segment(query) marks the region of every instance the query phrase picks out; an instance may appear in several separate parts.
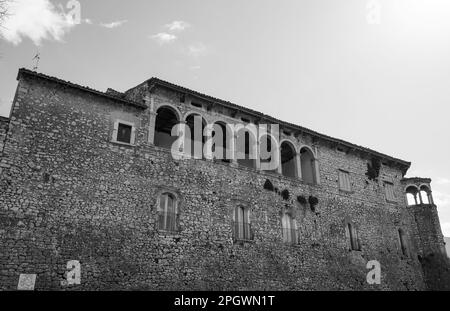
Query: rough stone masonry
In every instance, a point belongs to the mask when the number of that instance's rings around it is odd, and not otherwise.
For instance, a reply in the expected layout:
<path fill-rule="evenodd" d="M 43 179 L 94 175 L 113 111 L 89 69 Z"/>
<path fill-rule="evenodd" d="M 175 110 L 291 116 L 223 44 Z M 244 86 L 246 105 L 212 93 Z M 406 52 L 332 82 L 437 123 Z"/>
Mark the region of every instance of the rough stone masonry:
<path fill-rule="evenodd" d="M 432 290 L 449 288 L 449 266 L 436 208 L 432 198 L 430 180 L 421 178 L 403 179 L 411 163 L 288 123 L 246 108 L 154 78 L 124 93 L 111 90 L 102 92 L 24 69 L 19 69 L 17 89 L 9 118 L 0 118 L 0 290 L 16 290 L 20 274 L 36 274 L 35 290 L 394 290 Z M 229 123 L 280 124 L 281 140 L 286 143 L 281 156 L 281 171 L 260 171 L 248 162 L 186 159 L 174 160 L 167 145 L 169 138 L 165 125 L 174 121 L 188 123 L 192 114 L 201 116 L 206 123 Z M 81 284 L 68 285 L 65 281 L 68 261 L 79 260 L 81 267 Z M 372 259 L 381 263 L 381 284 L 367 284 L 367 265 Z M 167 213 L 168 207 L 176 206 L 174 219 Z M 412 194 L 417 202 L 407 202 L 406 194 Z M 173 221 L 172 227 L 165 227 L 169 218 Z"/>

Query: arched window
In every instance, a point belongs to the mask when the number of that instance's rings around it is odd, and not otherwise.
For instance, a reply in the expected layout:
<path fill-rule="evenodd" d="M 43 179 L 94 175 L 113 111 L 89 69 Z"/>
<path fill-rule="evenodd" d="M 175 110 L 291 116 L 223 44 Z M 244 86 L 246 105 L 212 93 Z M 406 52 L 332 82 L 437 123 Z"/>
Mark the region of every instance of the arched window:
<path fill-rule="evenodd" d="M 179 123 L 177 115 L 173 109 L 169 107 L 161 107 L 157 112 L 155 127 L 154 145 L 157 146 L 170 149 L 177 138 L 176 136 L 171 136 L 171 132 L 173 127 Z"/>
<path fill-rule="evenodd" d="M 404 231 L 401 229 L 399 229 L 398 232 L 399 243 L 402 253 L 404 256 L 408 256 L 408 249 L 406 237 Z"/>
<path fill-rule="evenodd" d="M 242 206 L 238 206 L 235 208 L 234 215 L 234 226 L 233 230 L 234 240 L 252 240 L 253 236 L 251 227 L 249 210 L 246 208 Z"/>
<path fill-rule="evenodd" d="M 159 197 L 158 214 L 158 229 L 164 231 L 175 232 L 178 230 L 179 214 L 178 207 L 178 203 L 176 198 L 173 194 L 169 193 L 164 193 Z"/>
<path fill-rule="evenodd" d="M 425 204 L 431 204 L 431 192 L 429 188 L 426 186 L 424 185 L 420 187 L 420 194 L 422 199 L 422 203 Z"/>
<path fill-rule="evenodd" d="M 185 147 L 185 153 L 196 159 L 203 159 L 204 157 L 203 151 L 205 142 L 206 142 L 206 138 L 203 134 L 206 126 L 206 122 L 200 115 L 194 114 L 190 114 L 186 119 L 186 124 L 190 131 L 190 136 L 186 134 Z"/>
<path fill-rule="evenodd" d="M 289 177 L 293 177 L 293 178 L 297 177 L 297 170 L 296 153 L 295 149 L 291 144 L 287 142 L 283 142 L 281 145 L 281 157 L 282 175 Z"/>
<path fill-rule="evenodd" d="M 283 241 L 286 243 L 295 244 L 297 244 L 297 228 L 296 224 L 295 219 L 291 218 L 293 217 L 287 213 L 285 213 L 282 218 Z"/>
<path fill-rule="evenodd" d="M 257 154 L 256 149 L 256 137 L 247 129 L 243 128 L 238 130 L 237 134 L 236 147 L 237 160 L 238 164 L 247 167 L 252 168 L 256 168 L 256 158 Z"/>
<path fill-rule="evenodd" d="M 232 138 L 232 132 L 225 124 L 221 122 L 214 123 L 214 128 L 212 134 L 213 141 L 212 150 L 214 156 L 215 154 L 215 158 L 219 159 L 223 162 L 228 163 L 232 160 L 232 156 L 229 152 L 231 148 Z"/>
<path fill-rule="evenodd" d="M 260 146 L 259 151 L 261 170 L 269 171 L 276 173 L 278 172 L 277 167 L 278 169 L 277 157 L 276 152 L 277 154 L 277 145 L 275 139 L 270 135 L 262 135 L 260 138 Z"/>
<path fill-rule="evenodd" d="M 358 235 L 357 231 L 354 225 L 350 223 L 347 223 L 346 226 L 346 236 L 348 241 L 349 249 L 352 250 L 358 251 L 361 249 L 360 246 Z"/>
<path fill-rule="evenodd" d="M 315 168 L 315 161 L 314 156 L 311 151 L 307 148 L 302 148 L 300 152 L 301 168 L 303 182 L 304 181 L 308 183 L 316 183 Z"/>
<path fill-rule="evenodd" d="M 406 192 L 407 202 L 408 205 L 411 206 L 419 204 L 418 197 L 418 193 L 419 191 L 417 187 L 415 186 L 408 186 L 405 191 Z"/>

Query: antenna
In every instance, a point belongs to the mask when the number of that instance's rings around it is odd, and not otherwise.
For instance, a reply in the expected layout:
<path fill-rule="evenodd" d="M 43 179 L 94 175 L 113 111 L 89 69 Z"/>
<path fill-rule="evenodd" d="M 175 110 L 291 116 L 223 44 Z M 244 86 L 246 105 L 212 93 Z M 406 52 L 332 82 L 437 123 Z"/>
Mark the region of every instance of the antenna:
<path fill-rule="evenodd" d="M 35 61 L 35 66 L 33 67 L 33 71 L 37 71 L 39 66 L 40 58 L 40 53 L 39 50 L 32 60 Z"/>

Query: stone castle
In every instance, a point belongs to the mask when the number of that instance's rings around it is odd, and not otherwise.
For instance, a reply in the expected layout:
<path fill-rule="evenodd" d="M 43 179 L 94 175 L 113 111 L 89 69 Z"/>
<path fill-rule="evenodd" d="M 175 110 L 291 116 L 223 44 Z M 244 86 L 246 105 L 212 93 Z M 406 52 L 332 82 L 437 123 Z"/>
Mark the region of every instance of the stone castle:
<path fill-rule="evenodd" d="M 35 290 L 396 290 L 433 290 L 450 288 L 449 265 L 429 178 L 404 178 L 411 163 L 288 123 L 249 109 L 154 78 L 123 93 L 110 89 L 102 92 L 21 68 L 18 74 L 18 85 L 9 118 L 0 118 L 0 290 L 16 290 L 20 274 L 36 274 Z M 236 134 L 227 132 L 227 124 L 279 124 L 280 131 L 279 167 L 272 171 L 260 170 L 262 159 L 174 159 L 170 149 L 176 137 L 170 136 L 173 126 L 180 123 L 193 127 L 194 116 L 201 117 L 204 125 L 215 124 L 224 129 L 224 152 L 235 152 Z M 381 264 L 381 284 L 369 284 L 367 263 L 374 260 Z M 79 284 L 67 284 L 68 261 L 80 262 L 81 276 Z M 186 148 L 179 151 L 185 154 L 192 152 Z M 252 139 L 246 134 L 246 144 Z"/>

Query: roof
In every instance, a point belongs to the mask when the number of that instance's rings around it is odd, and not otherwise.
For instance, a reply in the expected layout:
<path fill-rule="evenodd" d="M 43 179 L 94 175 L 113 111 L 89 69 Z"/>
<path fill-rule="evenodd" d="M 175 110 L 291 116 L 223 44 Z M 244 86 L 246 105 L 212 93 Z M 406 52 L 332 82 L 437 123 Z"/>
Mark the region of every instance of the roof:
<path fill-rule="evenodd" d="M 212 103 L 216 103 L 229 108 L 238 110 L 266 121 L 293 129 L 327 141 L 353 149 L 368 153 L 386 160 L 395 162 L 403 167 L 405 172 L 410 168 L 411 162 L 399 159 L 376 151 L 365 147 L 359 146 L 349 142 L 336 138 L 331 137 L 303 127 L 277 119 L 254 110 L 226 101 L 204 94 L 198 92 L 160 79 L 155 77 L 154 77 L 146 81 L 150 87 L 157 85 L 176 90 L 179 92 L 189 94 L 196 97 L 201 98 Z"/>
<path fill-rule="evenodd" d="M 254 110 L 195 91 L 154 77 L 145 82 L 151 87 L 157 85 L 172 89 L 182 93 L 185 93 L 228 108 L 243 112 L 263 120 L 299 131 L 335 144 L 347 147 L 351 149 L 358 150 L 386 160 L 394 162 L 402 166 L 405 173 L 409 169 L 411 163 L 376 151 L 368 148 L 356 145 L 346 141 L 328 136 L 300 126 L 277 119 Z M 99 96 L 139 108 L 144 109 L 148 108 L 145 104 L 130 100 L 118 95 L 113 92 L 103 92 L 84 86 L 79 85 L 74 83 L 23 68 L 20 68 L 18 74 L 17 79 L 19 80 L 22 75 L 26 75 L 47 80 Z"/>
<path fill-rule="evenodd" d="M 21 68 L 18 73 L 17 80 L 19 80 L 22 75 L 26 75 L 46 80 L 60 84 L 73 88 L 96 95 L 122 103 L 128 105 L 143 109 L 147 109 L 147 106 L 145 104 L 133 101 L 113 95 L 110 93 L 103 92 L 84 86 L 79 85 L 68 81 L 62 80 L 58 78 L 50 76 L 23 68 Z"/>

